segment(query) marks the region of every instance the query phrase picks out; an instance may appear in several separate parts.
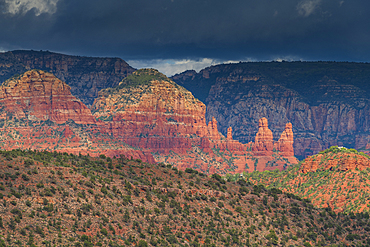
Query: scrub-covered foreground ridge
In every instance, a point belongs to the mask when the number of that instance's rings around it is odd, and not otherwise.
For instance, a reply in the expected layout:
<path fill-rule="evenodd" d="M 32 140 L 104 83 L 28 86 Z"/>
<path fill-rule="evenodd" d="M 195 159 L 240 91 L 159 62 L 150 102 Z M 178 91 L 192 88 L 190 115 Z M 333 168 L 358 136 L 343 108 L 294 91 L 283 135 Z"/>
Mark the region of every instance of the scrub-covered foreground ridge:
<path fill-rule="evenodd" d="M 333 244 L 340 246 L 354 245 L 363 246 L 370 243 L 368 232 L 370 228 L 369 214 L 365 213 L 354 215 L 337 214 L 330 210 L 319 210 L 307 201 L 293 195 L 283 193 L 277 189 L 266 189 L 262 186 L 253 186 L 243 180 L 237 183 L 225 181 L 217 174 L 208 177 L 192 169 L 181 171 L 168 165 L 160 164 L 149 164 L 138 160 L 121 157 L 112 159 L 103 155 L 95 157 L 76 155 L 66 153 L 13 150 L 14 151 L 1 151 L 0 160 L 0 224 L 1 246 L 166 246 L 325 246 Z"/>
<path fill-rule="evenodd" d="M 290 167 L 286 171 L 260 172 L 255 172 L 250 174 L 246 174 L 246 179 L 254 184 L 262 184 L 270 188 L 278 188 L 285 192 L 294 194 L 304 198 L 308 198 L 316 207 L 327 208 L 327 207 L 336 212 L 370 212 L 370 157 L 366 154 L 355 150 L 334 146 L 315 155 L 307 158 L 298 164 Z"/>
<path fill-rule="evenodd" d="M 7 150 L 18 148 L 22 149 L 45 150 L 97 156 L 104 154 L 110 157 L 124 155 L 128 157 L 139 158 L 147 162 L 161 162 L 175 166 L 179 169 L 193 168 L 206 173 L 216 173 L 221 174 L 282 169 L 298 162 L 294 155 L 292 125 L 288 122 L 279 140 L 274 141 L 266 119 L 261 117 L 254 143 L 243 144 L 233 139 L 230 127 L 226 138 L 218 132 L 217 122 L 214 117 L 207 125 L 205 118 L 206 107 L 187 90 L 154 69 L 141 69 L 123 79 L 117 87 L 102 90 L 90 109 L 71 93 L 68 85 L 50 73 L 39 70 L 31 70 L 5 81 L 0 88 L 0 147 Z"/>

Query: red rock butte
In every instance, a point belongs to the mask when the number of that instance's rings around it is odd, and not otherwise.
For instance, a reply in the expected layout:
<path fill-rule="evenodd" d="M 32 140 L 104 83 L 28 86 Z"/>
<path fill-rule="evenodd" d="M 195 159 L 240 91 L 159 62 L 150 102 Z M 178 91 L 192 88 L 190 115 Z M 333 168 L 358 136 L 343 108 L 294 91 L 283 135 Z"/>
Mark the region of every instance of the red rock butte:
<path fill-rule="evenodd" d="M 292 124 L 291 123 L 287 123 L 283 132 L 280 138 L 277 143 L 274 144 L 277 151 L 278 150 L 281 152 L 283 156 L 289 157 L 290 156 L 294 156 L 294 151 L 293 146 L 294 140 L 292 128 Z"/>
<path fill-rule="evenodd" d="M 259 155 L 264 156 L 272 155 L 273 149 L 273 136 L 272 132 L 268 127 L 268 120 L 265 118 L 261 118 L 259 121 L 259 128 L 255 138 L 255 142 L 252 149 L 255 153 Z"/>
<path fill-rule="evenodd" d="M 58 124 L 63 123 L 69 120 L 72 120 L 80 124 L 90 124 L 95 123 L 95 119 L 88 108 L 78 99 L 71 94 L 69 86 L 51 74 L 40 70 L 31 70 L 16 78 L 5 81 L 0 87 L 0 103 L 4 106 L 3 111 L 2 118 L 6 118 L 6 114 L 10 114 L 19 119 L 25 118 L 29 120 L 50 120 Z"/>
<path fill-rule="evenodd" d="M 98 123 L 105 132 L 112 134 L 115 138 L 135 147 L 152 150 L 155 154 L 155 160 L 172 164 L 182 169 L 189 167 L 197 167 L 209 173 L 229 170 L 236 172 L 271 169 L 283 169 L 286 163 L 283 159 L 273 162 L 272 155 L 274 150 L 279 157 L 289 157 L 291 164 L 298 161 L 294 158 L 292 125 L 288 124 L 279 141 L 274 143 L 272 133 L 268 128 L 267 118 L 261 118 L 255 143 L 244 144 L 232 139 L 232 129 L 229 128 L 226 138 L 219 133 L 216 119 L 212 118 L 207 125 L 205 121 L 206 106 L 197 99 L 187 90 L 167 78 L 155 79 L 133 86 L 128 83 L 132 78 L 128 77 L 127 81 L 123 81 L 117 88 L 104 90 L 100 92 L 99 96 L 94 102 L 92 109 L 94 116 L 102 121 Z M 158 71 L 148 69 L 138 71 L 131 74 L 134 78 L 143 74 L 155 77 L 160 76 Z M 225 162 L 225 159 L 232 159 L 234 162 Z M 271 161 L 271 167 L 265 165 Z M 254 156 L 253 162 L 249 157 Z"/>
<path fill-rule="evenodd" d="M 146 151 L 134 149 L 123 143 L 114 143 L 109 136 L 99 135 L 100 131 L 96 125 L 96 121 L 90 110 L 78 99 L 71 94 L 70 89 L 68 85 L 51 74 L 40 70 L 31 70 L 19 76 L 11 78 L 3 83 L 0 87 L 0 99 L 1 107 L 0 123 L 2 127 L 0 129 L 0 148 L 8 150 L 17 148 L 24 149 L 29 149 L 55 151 L 96 156 L 103 154 L 111 156 L 123 154 L 129 157 L 139 158 L 149 162 L 155 162 L 152 155 Z"/>
<path fill-rule="evenodd" d="M 28 71 L 19 77 L 8 80 L 0 87 L 0 100 L 3 106 L 2 121 L 3 130 L 0 135 L 1 147 L 5 149 L 24 148 L 95 155 L 104 154 L 111 156 L 124 155 L 150 162 L 160 162 L 169 163 L 181 169 L 192 168 L 198 169 L 206 173 L 233 173 L 281 169 L 298 161 L 294 158 L 292 125 L 288 123 L 279 140 L 275 143 L 266 118 L 259 120 L 259 129 L 254 143 L 243 144 L 232 138 L 232 128 L 228 129 L 226 139 L 218 130 L 216 118 L 212 118 L 207 125 L 205 118 L 206 107 L 187 90 L 153 69 L 143 69 L 135 72 L 123 80 L 118 87 L 101 90 L 90 110 L 80 101 L 71 94 L 69 86 L 49 73 L 36 70 Z M 51 120 L 53 124 L 46 126 L 44 120 Z M 8 138 L 18 132 L 15 138 Z M 18 122 L 12 120 L 14 115 Z"/>

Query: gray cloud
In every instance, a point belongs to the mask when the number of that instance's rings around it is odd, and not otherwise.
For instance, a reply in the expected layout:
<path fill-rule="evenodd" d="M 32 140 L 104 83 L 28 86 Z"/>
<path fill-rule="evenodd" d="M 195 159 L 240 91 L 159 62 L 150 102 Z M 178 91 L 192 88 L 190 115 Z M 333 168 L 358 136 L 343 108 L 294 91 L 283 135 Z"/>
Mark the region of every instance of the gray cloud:
<path fill-rule="evenodd" d="M 0 36 L 0 47 L 5 50 L 18 49 L 48 50 L 73 54 L 93 56 L 119 56 L 126 60 L 138 60 L 142 61 L 174 59 L 179 61 L 188 59 L 198 61 L 206 58 L 217 61 L 236 60 L 243 60 L 247 57 L 257 60 L 268 60 L 287 57 L 296 57 L 308 60 L 338 60 L 367 61 L 370 56 L 370 31 L 368 27 L 369 19 L 370 1 L 314 0 L 235 0 L 231 1 L 217 0 L 106 0 L 23 0 L 10 9 L 9 0 L 0 0 L 0 9 L 7 10 L 0 14 L 1 31 Z"/>

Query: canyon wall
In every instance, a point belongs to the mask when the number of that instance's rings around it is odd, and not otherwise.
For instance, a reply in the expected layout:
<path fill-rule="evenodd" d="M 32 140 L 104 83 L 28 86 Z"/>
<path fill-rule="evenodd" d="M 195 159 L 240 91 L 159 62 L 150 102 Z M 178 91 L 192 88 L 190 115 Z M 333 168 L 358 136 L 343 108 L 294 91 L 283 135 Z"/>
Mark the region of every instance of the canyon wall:
<path fill-rule="evenodd" d="M 233 138 L 232 128 L 228 129 L 227 137 L 219 133 L 217 119 L 213 118 L 207 124 L 205 115 L 206 111 L 205 105 L 184 88 L 178 85 L 156 70 L 150 69 L 141 69 L 125 78 L 117 87 L 102 90 L 90 109 L 72 94 L 68 85 L 50 73 L 39 70 L 31 70 L 5 81 L 0 87 L 0 105 L 1 109 L 0 122 L 0 147 L 7 150 L 16 148 L 55 151 L 96 156 L 103 154 L 111 157 L 123 155 L 148 162 L 162 162 L 171 164 L 180 169 L 193 168 L 206 173 L 216 173 L 220 174 L 282 169 L 298 161 L 294 158 L 292 125 L 288 123 L 279 141 L 274 141 L 266 118 L 260 119 L 259 130 L 254 142 L 243 144 Z"/>
<path fill-rule="evenodd" d="M 294 147 L 295 155 L 302 158 L 325 149 L 333 145 L 359 149 L 365 149 L 370 140 L 370 86 L 368 82 L 370 78 L 370 64 L 352 63 L 318 62 L 286 62 L 282 63 L 274 62 L 259 63 L 245 63 L 218 65 L 204 69 L 199 72 L 189 71 L 173 76 L 172 79 L 192 92 L 207 105 L 206 119 L 217 118 L 220 132 L 226 135 L 228 127 L 232 126 L 234 138 L 244 143 L 253 142 L 256 134 L 255 127 L 263 116 L 269 120 L 274 140 L 278 140 L 281 134 L 285 129 L 287 121 L 293 124 L 294 136 Z"/>
<path fill-rule="evenodd" d="M 65 152 L 77 154 L 88 154 L 94 156 L 105 154 L 109 156 L 115 156 L 124 155 L 128 157 L 138 158 L 148 162 L 155 162 L 154 158 L 148 150 L 138 150 L 129 146 L 125 143 L 114 140 L 110 135 L 102 134 L 95 118 L 85 104 L 71 94 L 69 86 L 65 83 L 50 73 L 38 70 L 30 70 L 19 76 L 14 77 L 4 82 L 0 87 L 0 148 L 8 150 L 19 148 Z"/>
<path fill-rule="evenodd" d="M 302 158 L 334 145 L 357 148 L 366 152 L 370 152 L 370 111 L 369 107 L 370 87 L 368 81 L 370 77 L 370 65 L 365 63 L 311 62 L 270 62 L 264 63 L 242 63 L 212 66 L 199 72 L 187 71 L 171 78 L 176 82 L 192 92 L 194 96 L 206 104 L 207 108 L 205 122 L 211 121 L 213 116 L 217 119 L 219 131 L 226 136 L 228 128 L 232 128 L 234 138 L 245 144 L 255 141 L 259 119 L 266 117 L 269 121 L 274 141 L 278 141 L 288 122 L 292 123 L 295 135 L 294 148 L 296 157 Z M 0 53 L 0 80 L 4 81 L 14 75 L 23 73 L 31 69 L 41 69 L 52 73 L 71 87 L 71 93 L 82 101 L 87 107 L 91 107 L 100 90 L 117 86 L 121 80 L 136 71 L 120 58 L 99 58 L 72 56 L 44 51 L 14 51 Z M 207 145 L 205 138 L 202 144 Z"/>
<path fill-rule="evenodd" d="M 287 125 L 287 129 L 282 136 L 281 141 L 274 142 L 265 118 L 261 119 L 260 134 L 267 138 L 262 138 L 257 134 L 256 143 L 243 144 L 233 139 L 231 127 L 226 138 L 219 132 L 216 118 L 212 118 L 206 125 L 205 116 L 206 108 L 204 104 L 193 96 L 189 91 L 178 85 L 155 70 L 151 69 L 141 69 L 126 78 L 115 88 L 106 89 L 101 91 L 91 108 L 94 116 L 103 123 L 98 123 L 104 133 L 110 133 L 115 138 L 132 146 L 152 150 L 157 161 L 173 164 L 181 169 L 190 168 L 196 168 L 209 173 L 216 173 L 238 172 L 271 169 L 284 169 L 287 165 L 296 163 L 293 150 L 293 136 L 291 125 Z M 144 81 L 136 78 L 150 78 Z M 273 154 L 277 157 L 278 161 L 274 161 Z M 266 133 L 270 133 L 269 137 Z"/>

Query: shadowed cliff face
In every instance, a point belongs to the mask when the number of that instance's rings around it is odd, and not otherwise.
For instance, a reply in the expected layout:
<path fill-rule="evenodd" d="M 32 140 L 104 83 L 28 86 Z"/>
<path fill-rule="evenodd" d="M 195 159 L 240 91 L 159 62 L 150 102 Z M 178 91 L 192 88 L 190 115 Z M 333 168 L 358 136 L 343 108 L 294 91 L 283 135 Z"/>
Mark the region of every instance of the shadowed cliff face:
<path fill-rule="evenodd" d="M 267 118 L 275 140 L 277 140 L 284 129 L 287 122 L 292 122 L 294 133 L 294 149 L 296 156 L 301 157 L 318 152 L 333 145 L 360 148 L 365 147 L 370 138 L 370 92 L 369 88 L 370 64 L 342 63 L 297 63 L 244 63 L 209 67 L 199 72 L 190 71 L 174 76 L 173 80 L 193 92 L 195 96 L 205 100 L 207 107 L 206 116 L 208 120 L 213 116 L 217 118 L 221 133 L 226 134 L 230 125 L 233 129 L 234 137 L 244 143 L 253 142 L 256 132 L 255 127 L 262 116 Z"/>
<path fill-rule="evenodd" d="M 41 51 L 11 51 L 13 52 L 0 53 L 0 80 L 1 82 L 17 74 L 21 74 L 31 69 L 40 69 L 52 73 L 57 77 L 68 84 L 71 88 L 72 94 L 80 99 L 85 105 L 90 106 L 100 90 L 109 87 L 116 87 L 120 81 L 135 70 L 120 58 L 104 58 L 88 57 L 72 56 L 49 52 Z"/>

